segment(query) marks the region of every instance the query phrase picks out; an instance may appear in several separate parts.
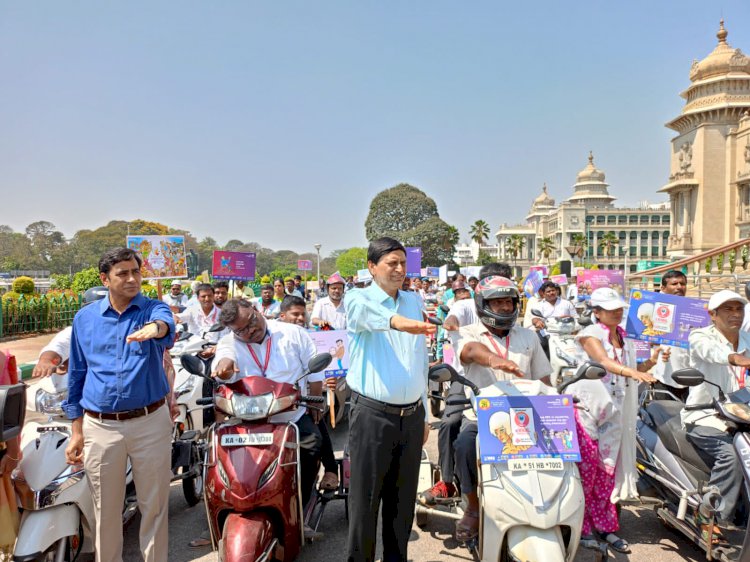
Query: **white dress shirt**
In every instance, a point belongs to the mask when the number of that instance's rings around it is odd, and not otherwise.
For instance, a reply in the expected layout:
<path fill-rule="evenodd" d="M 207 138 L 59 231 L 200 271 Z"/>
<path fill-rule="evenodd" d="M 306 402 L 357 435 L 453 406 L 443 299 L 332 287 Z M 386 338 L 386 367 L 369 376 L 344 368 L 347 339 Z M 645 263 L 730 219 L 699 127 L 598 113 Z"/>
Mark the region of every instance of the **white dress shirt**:
<path fill-rule="evenodd" d="M 224 382 L 234 382 L 248 376 L 265 376 L 273 381 L 293 384 L 306 372 L 309 360 L 317 354 L 315 345 L 305 330 L 296 325 L 277 321 L 267 321 L 267 335 L 260 344 L 248 344 L 237 340 L 231 332 L 219 340 L 213 365 L 226 358 L 233 360 L 240 371 Z M 275 423 L 297 421 L 304 415 L 306 408 L 301 405 L 297 410 L 285 412 L 272 416 L 271 421 Z M 262 368 L 266 361 L 267 338 L 271 337 L 271 354 L 265 375 Z M 307 375 L 307 383 L 324 381 L 323 372 Z M 249 345 L 254 350 L 260 364 L 256 362 L 249 350 Z M 299 383 L 304 392 L 305 384 Z"/>
<path fill-rule="evenodd" d="M 199 305 L 187 308 L 183 312 L 178 314 L 179 321 L 187 324 L 187 331 L 195 336 L 202 337 L 207 341 L 213 343 L 217 343 L 221 337 L 225 335 L 230 331 L 226 328 L 219 332 L 214 332 L 206 333 L 212 326 L 218 322 L 220 310 L 215 304 L 208 314 L 204 313 L 202 307 Z"/>
<path fill-rule="evenodd" d="M 57 354 L 61 357 L 61 362 L 65 361 L 69 358 L 70 352 L 70 346 L 72 334 L 72 326 L 69 326 L 58 332 L 48 344 L 41 349 L 40 355 L 47 351 L 51 351 Z"/>
<path fill-rule="evenodd" d="M 549 303 L 546 299 L 540 302 L 537 308 L 542 314 L 545 319 L 550 318 L 555 318 L 559 317 L 570 316 L 574 318 L 579 317 L 573 304 L 569 301 L 558 297 L 558 298 L 554 304 Z"/>
<path fill-rule="evenodd" d="M 736 353 L 747 356 L 750 349 L 750 334 L 740 330 L 738 347 L 735 352 L 732 344 L 712 325 L 702 328 L 693 330 L 689 336 L 690 352 L 690 365 L 701 372 L 706 380 L 720 386 L 724 393 L 729 393 L 741 389 L 745 368 L 731 366 L 728 361 L 729 355 Z M 681 417 L 683 425 L 692 424 L 712 427 L 722 430 L 726 430 L 726 425 L 723 421 L 716 417 L 713 409 L 690 411 L 682 410 Z M 706 383 L 690 388 L 686 406 L 712 403 L 719 395 L 718 389 Z"/>
<path fill-rule="evenodd" d="M 335 306 L 329 297 L 324 297 L 315 302 L 311 316 L 312 320 L 316 318 L 328 323 L 333 330 L 346 330 L 346 310 L 344 304 L 344 299 L 342 298 L 338 306 Z"/>
<path fill-rule="evenodd" d="M 651 371 L 652 375 L 659 381 L 668 386 L 676 388 L 685 388 L 677 383 L 672 379 L 672 373 L 678 370 L 690 367 L 690 354 L 688 349 L 674 346 L 670 346 L 661 344 L 662 353 L 666 350 L 670 350 L 670 357 L 668 361 L 664 362 L 661 357 L 657 361 Z"/>
<path fill-rule="evenodd" d="M 188 298 L 186 294 L 181 293 L 176 296 L 172 295 L 171 292 L 162 296 L 162 301 L 166 303 L 168 306 L 177 307 L 186 307 L 188 302 Z"/>

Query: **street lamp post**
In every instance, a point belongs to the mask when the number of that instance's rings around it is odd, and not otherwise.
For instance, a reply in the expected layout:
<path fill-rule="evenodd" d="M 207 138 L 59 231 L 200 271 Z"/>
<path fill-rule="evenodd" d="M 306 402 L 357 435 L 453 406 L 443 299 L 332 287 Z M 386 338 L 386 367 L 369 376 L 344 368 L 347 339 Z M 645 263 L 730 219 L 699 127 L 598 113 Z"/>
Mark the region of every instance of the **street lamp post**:
<path fill-rule="evenodd" d="M 322 246 L 320 243 L 314 244 L 317 254 L 317 275 L 318 283 L 320 280 L 320 250 Z"/>

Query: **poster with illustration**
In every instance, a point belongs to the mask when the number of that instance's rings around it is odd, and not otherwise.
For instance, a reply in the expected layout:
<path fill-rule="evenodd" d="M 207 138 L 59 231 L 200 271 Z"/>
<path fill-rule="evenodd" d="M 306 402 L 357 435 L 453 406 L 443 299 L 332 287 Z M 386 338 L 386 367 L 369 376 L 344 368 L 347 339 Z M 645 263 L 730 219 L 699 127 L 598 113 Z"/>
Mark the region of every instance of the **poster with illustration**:
<path fill-rule="evenodd" d="M 625 291 L 624 272 L 621 270 L 584 270 L 579 272 L 577 279 L 578 293 L 579 297 L 588 298 L 595 289 L 606 287 L 612 288 L 623 296 Z"/>
<path fill-rule="evenodd" d="M 345 377 L 347 373 L 349 365 L 348 342 L 347 330 L 332 330 L 330 331 L 309 331 L 308 333 L 316 347 L 318 353 L 330 353 L 332 356 L 332 361 L 323 371 L 325 378 L 336 377 Z"/>
<path fill-rule="evenodd" d="M 256 263 L 256 254 L 251 252 L 220 251 L 216 250 L 213 252 L 212 267 L 212 276 L 217 279 L 251 281 L 255 279 Z"/>
<path fill-rule="evenodd" d="M 688 337 L 692 330 L 710 325 L 711 321 L 707 308 L 707 301 L 699 299 L 637 289 L 633 289 L 630 294 L 629 306 L 626 329 L 628 337 L 655 344 L 663 344 L 688 348 Z"/>
<path fill-rule="evenodd" d="M 149 235 L 137 236 L 127 236 L 126 242 L 127 247 L 137 252 L 143 260 L 141 271 L 144 279 L 170 279 L 187 277 L 187 266 L 184 236 L 165 236 Z"/>
<path fill-rule="evenodd" d="M 422 251 L 420 247 L 406 247 L 406 278 L 417 278 L 421 276 Z"/>
<path fill-rule="evenodd" d="M 476 396 L 478 433 L 481 461 L 485 463 L 507 461 L 514 459 L 535 459 L 558 458 L 564 461 L 578 462 L 581 458 L 577 437 L 572 397 L 568 395 L 530 396 L 500 396 L 484 397 Z"/>
<path fill-rule="evenodd" d="M 534 265 L 529 267 L 529 271 L 539 271 L 545 279 L 548 275 L 549 269 L 547 265 Z"/>
<path fill-rule="evenodd" d="M 523 290 L 526 297 L 529 298 L 537 294 L 539 289 L 543 283 L 543 277 L 540 271 L 536 270 L 537 271 L 530 271 L 523 283 Z"/>
<path fill-rule="evenodd" d="M 556 275 L 553 275 L 548 278 L 552 282 L 562 286 L 568 284 L 568 279 L 566 274 L 560 274 Z"/>

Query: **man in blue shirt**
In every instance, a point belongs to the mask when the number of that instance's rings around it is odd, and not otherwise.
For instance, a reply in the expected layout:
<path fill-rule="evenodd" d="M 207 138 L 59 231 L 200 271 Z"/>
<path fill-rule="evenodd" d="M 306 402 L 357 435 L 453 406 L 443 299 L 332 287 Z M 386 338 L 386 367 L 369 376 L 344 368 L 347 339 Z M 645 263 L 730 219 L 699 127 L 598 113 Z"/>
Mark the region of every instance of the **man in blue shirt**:
<path fill-rule="evenodd" d="M 72 433 L 66 453 L 69 464 L 83 463 L 93 496 L 96 523 L 95 548 L 98 562 L 121 562 L 123 538 L 121 520 L 125 491 L 125 476 L 128 457 L 131 462 L 141 515 L 140 544 L 145 562 L 167 561 L 168 508 L 171 452 L 171 420 L 165 400 L 170 388 L 162 364 L 163 351 L 172 343 L 175 328 L 171 311 L 165 303 L 141 296 L 141 259 L 132 249 L 118 248 L 104 254 L 99 263 L 100 279 L 109 292 L 108 297 L 79 311 L 73 322 L 69 371 L 69 393 L 65 408 L 68 417 L 73 420 Z"/>
<path fill-rule="evenodd" d="M 371 562 L 375 555 L 378 513 L 382 501 L 382 522 L 383 562 L 405 561 L 414 514 L 421 450 L 429 431 L 426 421 L 427 353 L 425 335 L 435 332 L 435 326 L 424 321 L 421 300 L 415 293 L 400 291 L 406 272 L 406 252 L 402 244 L 390 237 L 372 241 L 368 249 L 368 268 L 374 280 L 369 288 L 349 291 L 345 300 L 350 360 L 347 381 L 352 391 L 349 441 L 351 460 L 351 474 L 349 498 L 350 519 L 348 543 L 348 561 Z"/>

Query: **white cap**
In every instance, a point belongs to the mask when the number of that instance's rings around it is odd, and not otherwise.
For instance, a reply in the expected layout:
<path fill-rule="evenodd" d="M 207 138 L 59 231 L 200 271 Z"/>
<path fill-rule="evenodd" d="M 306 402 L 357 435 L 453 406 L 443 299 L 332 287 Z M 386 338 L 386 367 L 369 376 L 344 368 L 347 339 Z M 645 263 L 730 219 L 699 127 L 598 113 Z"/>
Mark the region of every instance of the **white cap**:
<path fill-rule="evenodd" d="M 593 308 L 600 308 L 611 311 L 616 309 L 625 308 L 626 304 L 620 295 L 613 288 L 603 287 L 594 290 L 591 294 L 590 301 L 590 306 Z"/>
<path fill-rule="evenodd" d="M 174 280 L 171 282 L 171 286 L 180 286 L 181 288 L 181 284 L 180 281 L 176 280 Z"/>
<path fill-rule="evenodd" d="M 711 296 L 708 305 L 708 310 L 713 311 L 725 303 L 735 301 L 739 302 L 743 304 L 748 304 L 747 300 L 737 293 L 733 291 L 724 289 Z"/>

